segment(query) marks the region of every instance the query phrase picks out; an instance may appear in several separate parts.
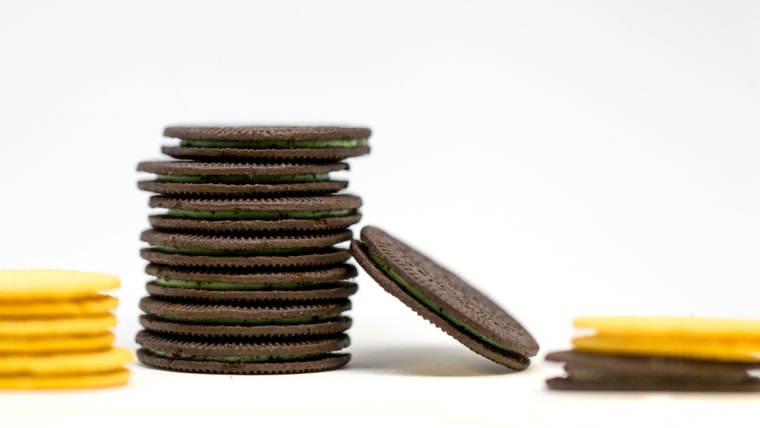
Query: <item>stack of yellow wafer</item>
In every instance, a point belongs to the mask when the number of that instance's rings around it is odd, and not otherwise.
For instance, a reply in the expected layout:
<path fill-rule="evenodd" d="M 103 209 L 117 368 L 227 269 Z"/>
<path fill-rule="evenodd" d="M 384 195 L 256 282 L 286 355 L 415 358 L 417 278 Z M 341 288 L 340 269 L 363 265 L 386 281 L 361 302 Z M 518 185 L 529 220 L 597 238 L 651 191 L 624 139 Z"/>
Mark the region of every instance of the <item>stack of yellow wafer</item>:
<path fill-rule="evenodd" d="M 119 277 L 107 274 L 64 270 L 0 270 L 0 389 L 52 389 L 114 386 L 126 383 L 131 373 L 124 366 L 134 360 L 129 350 L 113 346 L 114 336 L 110 330 L 117 324 L 113 312 L 119 300 L 102 292 L 120 287 Z"/>
<path fill-rule="evenodd" d="M 579 328 L 589 328 L 594 330 L 595 334 L 575 337 L 572 342 L 576 350 L 589 352 L 688 358 L 694 359 L 739 362 L 760 362 L 760 320 L 688 317 L 641 317 L 621 316 L 619 317 L 589 317 L 576 319 L 574 325 Z"/>

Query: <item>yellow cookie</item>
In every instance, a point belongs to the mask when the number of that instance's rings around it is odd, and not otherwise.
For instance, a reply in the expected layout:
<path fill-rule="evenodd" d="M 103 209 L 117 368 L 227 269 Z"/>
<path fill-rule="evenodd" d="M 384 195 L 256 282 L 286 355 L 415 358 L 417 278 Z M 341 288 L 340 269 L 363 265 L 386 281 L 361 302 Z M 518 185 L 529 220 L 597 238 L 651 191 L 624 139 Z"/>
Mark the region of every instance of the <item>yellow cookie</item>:
<path fill-rule="evenodd" d="M 107 387 L 123 385 L 127 383 L 131 374 L 129 370 L 123 368 L 105 372 L 83 374 L 51 375 L 41 376 L 0 376 L 0 389 L 62 389 L 85 388 Z"/>
<path fill-rule="evenodd" d="M 30 269 L 28 270 L 0 270 L 0 300 L 60 299 L 84 297 L 94 295 L 106 290 L 116 289 L 121 285 L 118 277 L 109 274 L 68 270 L 38 269 Z"/>
<path fill-rule="evenodd" d="M 38 300 L 0 301 L 0 317 L 4 318 L 45 316 L 49 317 L 56 316 L 68 316 L 83 315 L 104 314 L 114 309 L 118 306 L 118 299 L 114 297 L 103 295 L 94 296 L 75 299 L 55 300 Z"/>
<path fill-rule="evenodd" d="M 693 337 L 666 337 L 635 335 L 593 335 L 573 338 L 572 342 L 576 350 L 601 353 L 674 357 L 740 362 L 760 362 L 760 340 L 703 338 Z"/>
<path fill-rule="evenodd" d="M 29 318 L 25 319 L 4 319 L 0 318 L 0 336 L 42 336 L 65 335 L 78 335 L 100 333 L 108 330 L 116 326 L 116 318 L 112 313 L 82 317 Z"/>
<path fill-rule="evenodd" d="M 124 348 L 113 347 L 106 350 L 93 352 L 79 352 L 36 355 L 0 355 L 0 378 L 7 375 L 14 376 L 62 375 L 80 375 L 121 370 L 125 365 L 134 361 L 134 357 L 130 351 Z"/>
<path fill-rule="evenodd" d="M 687 317 L 638 317 L 623 316 L 619 317 L 588 317 L 575 319 L 574 326 L 582 328 L 592 328 L 600 335 L 642 335 L 675 337 L 732 338 L 760 339 L 760 320 L 750 320 L 715 318 Z"/>
<path fill-rule="evenodd" d="M 110 348 L 115 338 L 112 332 L 108 331 L 89 335 L 47 336 L 0 336 L 0 355 L 5 354 L 26 354 L 83 351 L 95 351 Z"/>

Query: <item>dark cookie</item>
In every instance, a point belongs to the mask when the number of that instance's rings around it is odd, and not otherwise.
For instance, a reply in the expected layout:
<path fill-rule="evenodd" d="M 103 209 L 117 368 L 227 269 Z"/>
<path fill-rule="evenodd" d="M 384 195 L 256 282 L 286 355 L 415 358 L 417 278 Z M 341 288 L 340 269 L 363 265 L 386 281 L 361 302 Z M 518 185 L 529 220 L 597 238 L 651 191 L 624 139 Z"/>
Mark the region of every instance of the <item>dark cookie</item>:
<path fill-rule="evenodd" d="M 256 256 L 309 254 L 316 251 L 313 249 L 329 247 L 348 240 L 352 238 L 352 232 L 347 229 L 314 233 L 286 234 L 266 234 L 239 236 L 194 234 L 167 232 L 151 229 L 143 232 L 140 238 L 151 246 L 172 249 L 181 254 L 224 255 L 238 256 L 247 255 Z"/>
<path fill-rule="evenodd" d="M 350 299 L 339 299 L 331 301 L 315 302 L 268 304 L 258 304 L 254 302 L 232 302 L 224 303 L 208 302 L 204 303 L 161 298 L 148 296 L 141 299 L 139 305 L 140 309 L 147 313 L 166 320 L 181 322 L 199 322 L 208 324 L 245 325 L 270 325 L 274 324 L 285 325 L 305 323 L 337 318 L 344 312 L 350 310 L 351 306 Z"/>
<path fill-rule="evenodd" d="M 399 299 L 422 316 L 477 353 L 509 368 L 520 370 L 527 368 L 530 362 L 529 357 L 537 353 L 538 345 L 530 334 L 502 308 L 454 274 L 407 245 L 377 228 L 368 226 L 361 230 L 361 242 L 353 240 L 351 248 L 352 254 L 361 267 L 387 291 Z"/>
<path fill-rule="evenodd" d="M 149 205 L 154 208 L 164 208 L 169 210 L 166 214 L 150 217 L 151 223 L 155 229 L 184 229 L 211 232 L 309 230 L 313 231 L 345 228 L 357 222 L 360 217 L 357 211 L 363 201 L 358 197 L 346 194 L 332 194 L 332 195 L 268 198 L 226 199 L 183 198 L 164 196 L 154 196 L 150 198 Z"/>
<path fill-rule="evenodd" d="M 173 126 L 165 128 L 163 136 L 191 140 L 234 141 L 250 142 L 261 141 L 283 141 L 287 142 L 306 141 L 323 141 L 361 139 L 370 138 L 371 130 L 367 128 L 346 127 L 308 126 Z"/>
<path fill-rule="evenodd" d="M 747 370 L 760 369 L 760 363 L 737 363 L 677 358 L 646 356 L 630 356 L 574 351 L 563 351 L 548 354 L 545 360 L 563 363 L 568 377 L 548 379 L 546 384 L 552 389 L 565 390 L 644 391 L 760 391 L 760 379 L 750 376 Z"/>
<path fill-rule="evenodd" d="M 147 330 L 164 334 L 204 337 L 268 337 L 275 336 L 279 337 L 298 336 L 316 336 L 333 335 L 344 332 L 349 329 L 352 323 L 351 318 L 345 316 L 307 323 L 293 324 L 236 325 L 216 324 L 186 323 L 166 320 L 153 315 L 146 314 L 140 316 L 140 323 Z"/>
<path fill-rule="evenodd" d="M 274 288 L 255 290 L 234 290 L 191 288 L 179 286 L 164 286 L 152 281 L 146 285 L 147 292 L 152 296 L 179 299 L 185 299 L 205 301 L 277 301 L 306 302 L 320 300 L 330 300 L 347 298 L 356 293 L 358 287 L 355 283 L 342 281 L 333 283 L 311 285 L 305 284 L 295 288 L 278 289 Z"/>
<path fill-rule="evenodd" d="M 149 216 L 149 221 L 152 227 L 159 230 L 186 231 L 213 233 L 257 232 L 266 231 L 308 231 L 315 232 L 319 231 L 343 229 L 359 222 L 362 214 L 354 213 L 346 215 L 309 219 L 247 220 L 226 220 L 178 218 L 167 215 L 155 215 Z"/>
<path fill-rule="evenodd" d="M 322 370 L 337 368 L 346 364 L 348 360 L 347 356 L 331 353 L 349 346 L 348 336 L 342 334 L 312 338 L 305 337 L 257 339 L 225 338 L 191 339 L 181 336 L 160 334 L 142 330 L 137 335 L 136 340 L 142 347 L 138 352 L 138 359 L 145 364 L 158 368 L 182 371 L 235 374 L 272 373 L 291 373 Z"/>
<path fill-rule="evenodd" d="M 329 172 L 348 169 L 348 165 L 344 163 L 287 164 L 281 163 L 240 163 L 151 161 L 138 164 L 138 171 L 153 173 L 159 175 L 156 180 L 138 182 L 138 187 L 143 190 L 166 195 L 202 195 L 231 196 L 333 193 L 345 188 L 348 182 L 329 180 Z"/>
<path fill-rule="evenodd" d="M 163 248 L 146 248 L 139 250 L 142 258 L 152 263 L 183 267 L 237 268 L 260 267 L 303 267 L 326 266 L 346 262 L 350 257 L 348 250 L 332 247 L 314 249 L 313 253 L 285 255 L 242 256 L 226 255 L 183 254 L 175 252 L 170 252 Z"/>
<path fill-rule="evenodd" d="M 184 268 L 155 264 L 148 264 L 144 270 L 148 274 L 157 277 L 157 282 L 162 285 L 177 286 L 202 289 L 241 290 L 257 290 L 298 288 L 303 285 L 331 283 L 350 279 L 356 276 L 357 272 L 355 267 L 350 264 L 344 264 L 314 269 L 304 269 L 289 271 L 268 271 L 239 269 L 216 269 Z"/>
<path fill-rule="evenodd" d="M 163 208 L 180 211 L 175 213 L 175 217 L 184 218 L 231 219 L 260 219 L 313 218 L 332 217 L 351 214 L 361 206 L 361 198 L 353 195 L 343 194 L 296 197 L 266 198 L 213 199 L 201 198 L 182 198 L 156 195 L 150 198 L 149 206 L 153 208 Z"/>
<path fill-rule="evenodd" d="M 369 153 L 368 139 L 372 131 L 365 128 L 319 127 L 170 127 L 165 129 L 164 135 L 182 139 L 180 146 L 163 146 L 162 151 L 166 154 L 179 159 L 216 160 L 220 159 L 237 160 L 304 160 L 311 161 L 338 160 Z"/>
<path fill-rule="evenodd" d="M 287 374 L 317 372 L 337 369 L 345 366 L 350 360 L 350 354 L 337 354 L 333 353 L 286 361 L 254 362 L 220 361 L 206 361 L 199 359 L 188 360 L 159 355 L 149 350 L 141 348 L 137 350 L 137 358 L 144 364 L 158 369 L 194 373 L 225 374 Z"/>

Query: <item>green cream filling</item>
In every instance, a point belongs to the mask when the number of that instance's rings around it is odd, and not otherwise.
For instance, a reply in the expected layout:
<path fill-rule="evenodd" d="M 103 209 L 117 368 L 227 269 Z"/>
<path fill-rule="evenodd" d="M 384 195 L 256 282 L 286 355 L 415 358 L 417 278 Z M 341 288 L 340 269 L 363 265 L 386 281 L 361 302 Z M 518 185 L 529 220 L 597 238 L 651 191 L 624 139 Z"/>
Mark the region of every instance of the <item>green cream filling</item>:
<path fill-rule="evenodd" d="M 278 212 L 266 211 L 246 211 L 242 210 L 232 211 L 214 211 L 194 210 L 170 209 L 167 214 L 172 217 L 184 218 L 207 219 L 235 220 L 244 219 L 257 219 L 266 220 L 289 219 L 315 219 L 329 217 L 340 217 L 352 214 L 354 210 L 328 210 L 306 211 L 282 211 Z"/>
<path fill-rule="evenodd" d="M 157 181 L 161 182 L 184 183 L 209 183 L 232 184 L 258 184 L 281 183 L 296 183 L 319 182 L 326 181 L 330 178 L 328 173 L 317 173 L 313 174 L 298 174 L 257 176 L 247 175 L 206 175 L 202 176 L 186 175 L 157 175 Z"/>
<path fill-rule="evenodd" d="M 170 359 L 174 359 L 194 361 L 207 361 L 220 362 L 243 363 L 276 362 L 281 362 L 305 360 L 319 356 L 319 354 L 289 355 L 281 356 L 209 356 L 187 355 L 180 353 L 175 353 L 151 350 L 147 351 L 157 356 Z"/>
<path fill-rule="evenodd" d="M 378 257 L 370 251 L 369 253 L 370 257 L 384 273 L 388 275 L 392 280 L 398 284 L 408 293 L 424 305 L 448 321 L 467 333 L 471 336 L 498 349 L 511 352 L 512 351 L 480 332 L 472 328 L 445 311 L 409 284 Z"/>
<path fill-rule="evenodd" d="M 195 255 L 218 256 L 292 256 L 306 254 L 312 254 L 320 250 L 311 248 L 280 248 L 258 249 L 245 250 L 203 249 L 183 248 L 161 247 L 153 247 L 153 249 L 164 253 L 173 254 Z"/>
<path fill-rule="evenodd" d="M 212 322 L 215 325 L 243 325 L 247 326 L 264 325 L 288 325 L 303 324 L 327 321 L 335 318 L 330 316 L 297 317 L 282 319 L 268 319 L 264 318 L 260 319 L 217 318 L 212 320 L 191 320 L 175 317 L 161 316 L 160 318 L 168 321 L 181 322 L 185 324 L 202 324 L 207 325 Z"/>
<path fill-rule="evenodd" d="M 367 146 L 369 140 L 365 139 L 348 139 L 344 140 L 308 141 L 221 141 L 199 140 L 181 140 L 180 145 L 186 147 L 211 148 L 231 148 L 254 149 L 288 149 L 301 148 L 308 149 L 331 148 L 351 148 Z"/>
<path fill-rule="evenodd" d="M 236 283 L 209 281 L 190 281 L 171 279 L 156 278 L 155 283 L 162 286 L 194 289 L 215 290 L 227 290 L 231 291 L 238 290 L 284 290 L 303 289 L 307 288 L 304 284 L 294 283 L 279 283 L 275 284 L 265 283 Z"/>

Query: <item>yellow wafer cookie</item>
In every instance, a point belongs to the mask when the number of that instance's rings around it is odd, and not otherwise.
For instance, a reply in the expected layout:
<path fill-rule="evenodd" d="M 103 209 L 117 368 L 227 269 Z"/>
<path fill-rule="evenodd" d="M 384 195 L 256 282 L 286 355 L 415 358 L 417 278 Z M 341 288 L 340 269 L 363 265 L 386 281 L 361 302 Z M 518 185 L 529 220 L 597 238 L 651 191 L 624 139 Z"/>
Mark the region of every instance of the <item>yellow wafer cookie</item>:
<path fill-rule="evenodd" d="M 5 354 L 24 354 L 47 353 L 79 351 L 95 351 L 109 348 L 112 345 L 115 338 L 112 332 L 106 332 L 88 335 L 44 336 L 0 336 L 0 355 Z"/>
<path fill-rule="evenodd" d="M 48 317 L 57 316 L 68 316 L 83 315 L 104 314 L 114 309 L 118 306 L 118 299 L 114 297 L 103 295 L 96 295 L 98 296 L 86 297 L 77 299 L 57 300 L 38 300 L 0 301 L 0 317 L 6 318 L 17 317 L 27 317 L 44 316 Z"/>
<path fill-rule="evenodd" d="M 724 339 L 689 337 L 626 335 L 593 335 L 573 338 L 572 342 L 576 350 L 600 353 L 675 357 L 740 362 L 760 362 L 760 339 L 749 340 L 745 339 Z"/>
<path fill-rule="evenodd" d="M 121 285 L 118 277 L 109 274 L 68 270 L 38 269 L 30 269 L 28 270 L 0 270 L 0 300 L 58 299 L 63 298 L 75 298 L 95 295 L 106 290 L 116 289 Z"/>
<path fill-rule="evenodd" d="M 617 317 L 585 317 L 576 319 L 574 323 L 575 327 L 584 328 L 591 328 L 601 335 L 642 335 L 684 337 L 688 336 L 695 337 L 760 339 L 760 320 L 749 320 L 718 318 L 694 317 L 642 317 L 621 316 Z"/>
<path fill-rule="evenodd" d="M 134 357 L 128 349 L 113 347 L 103 351 L 34 355 L 0 355 L 0 376 L 27 375 L 79 375 L 121 370 L 127 364 L 134 361 Z"/>
<path fill-rule="evenodd" d="M 37 376 L 4 376 L 0 375 L 0 389 L 65 389 L 106 387 L 123 385 L 127 383 L 131 374 L 129 370 L 123 368 L 116 370 L 96 373 L 82 374 L 53 375 Z"/>
<path fill-rule="evenodd" d="M 106 331 L 116 326 L 116 318 L 112 313 L 82 317 L 31 318 L 27 319 L 0 319 L 0 336 L 41 336 L 64 335 L 77 335 L 98 333 Z"/>

